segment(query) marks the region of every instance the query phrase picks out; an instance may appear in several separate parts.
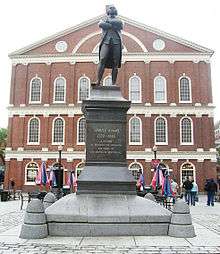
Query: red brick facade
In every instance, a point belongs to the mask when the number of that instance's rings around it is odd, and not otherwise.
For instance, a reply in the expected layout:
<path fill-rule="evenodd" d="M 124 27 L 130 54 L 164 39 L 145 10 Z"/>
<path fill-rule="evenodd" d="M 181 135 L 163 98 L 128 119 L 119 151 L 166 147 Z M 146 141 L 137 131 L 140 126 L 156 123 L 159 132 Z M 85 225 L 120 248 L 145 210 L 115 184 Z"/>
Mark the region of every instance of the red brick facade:
<path fill-rule="evenodd" d="M 209 60 L 212 52 L 202 47 L 176 38 L 162 32 L 125 19 L 125 25 L 123 35 L 123 43 L 126 49 L 117 82 L 121 88 L 123 96 L 129 100 L 129 80 L 134 74 L 141 79 L 141 103 L 133 103 L 128 113 L 128 121 L 132 116 L 140 117 L 142 124 L 142 145 L 128 145 L 128 165 L 135 162 L 141 164 L 147 184 L 151 181 L 152 175 L 150 161 L 153 156 L 152 148 L 155 143 L 155 135 L 154 130 L 155 120 L 159 115 L 167 120 L 167 145 L 158 145 L 158 158 L 171 169 L 172 173 L 179 183 L 181 183 L 181 168 L 184 163 L 191 163 L 197 183 L 202 191 L 205 178 L 215 177 L 216 167 L 214 145 L 214 134 L 210 68 Z M 84 75 L 89 78 L 91 82 L 96 80 L 97 54 L 92 52 L 100 40 L 99 29 L 97 25 L 98 19 L 94 19 L 82 25 L 55 36 L 45 41 L 22 50 L 11 54 L 13 64 L 12 71 L 9 116 L 9 129 L 6 158 L 7 171 L 5 177 L 5 186 L 8 186 L 9 179 L 13 178 L 16 183 L 16 188 L 25 190 L 34 189 L 33 185 L 25 185 L 25 170 L 28 163 L 33 160 L 40 166 L 43 159 L 48 167 L 56 163 L 58 158 L 57 145 L 52 145 L 52 129 L 53 121 L 57 116 L 62 117 L 65 123 L 65 137 L 62 155 L 62 164 L 67 171 L 73 169 L 84 160 L 84 145 L 77 145 L 77 122 L 82 115 L 78 101 L 78 81 Z M 181 145 L 180 138 L 180 122 L 183 117 L 188 117 L 192 120 L 193 145 Z M 155 103 L 154 96 L 154 78 L 159 75 L 163 76 L 166 80 L 166 103 Z M 28 145 L 28 122 L 33 117 L 38 117 L 40 124 L 40 140 L 39 145 Z M 54 80 L 60 75 L 66 79 L 66 97 L 64 103 L 54 103 L 53 97 L 54 93 Z M 183 76 L 189 77 L 191 84 L 191 90 L 192 100 L 187 103 L 180 103 L 179 94 L 179 79 Z M 36 104 L 30 103 L 30 82 L 37 75 L 42 81 L 41 102 Z M 65 54 L 56 51 L 55 46 L 58 41 L 65 41 L 68 46 Z M 156 51 L 153 46 L 153 42 L 157 39 L 164 40 L 165 48 L 161 51 Z M 103 77 L 110 74 L 107 69 Z"/>

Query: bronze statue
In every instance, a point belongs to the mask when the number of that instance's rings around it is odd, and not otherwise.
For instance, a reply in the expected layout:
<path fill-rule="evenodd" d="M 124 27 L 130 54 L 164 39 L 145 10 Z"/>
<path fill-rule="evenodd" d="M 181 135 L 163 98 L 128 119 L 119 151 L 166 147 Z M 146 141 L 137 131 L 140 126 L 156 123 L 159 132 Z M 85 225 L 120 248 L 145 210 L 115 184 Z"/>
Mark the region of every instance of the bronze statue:
<path fill-rule="evenodd" d="M 100 44 L 99 51 L 99 61 L 97 75 L 97 82 L 93 85 L 100 85 L 105 68 L 113 69 L 112 70 L 112 85 L 116 85 L 118 70 L 121 66 L 122 49 L 122 45 L 121 32 L 123 25 L 122 21 L 116 17 L 118 15 L 117 10 L 113 5 L 107 5 L 106 8 L 107 17 L 106 17 L 99 22 L 99 27 L 102 28 L 102 40 Z"/>

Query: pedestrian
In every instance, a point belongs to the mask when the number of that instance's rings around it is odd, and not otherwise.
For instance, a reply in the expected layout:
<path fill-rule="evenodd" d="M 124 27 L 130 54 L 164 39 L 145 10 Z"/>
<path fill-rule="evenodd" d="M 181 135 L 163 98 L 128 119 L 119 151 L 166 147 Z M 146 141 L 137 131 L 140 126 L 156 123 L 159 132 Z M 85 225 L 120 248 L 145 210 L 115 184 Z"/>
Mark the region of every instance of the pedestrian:
<path fill-rule="evenodd" d="M 207 191 L 207 205 L 209 206 L 211 206 L 209 205 L 214 206 L 214 198 L 215 194 L 217 191 L 217 185 L 213 178 L 212 177 L 209 181 L 208 179 L 205 185 L 205 191 Z"/>
<path fill-rule="evenodd" d="M 192 182 L 189 180 L 189 177 L 187 177 L 185 182 L 184 182 L 182 187 L 185 189 L 185 202 L 189 205 L 191 193 L 191 190 L 193 186 Z"/>
<path fill-rule="evenodd" d="M 15 198 L 15 182 L 13 178 L 11 178 L 9 184 L 9 189 L 10 195 L 12 192 L 13 198 L 14 200 Z"/>
<path fill-rule="evenodd" d="M 179 187 L 175 179 L 171 179 L 171 188 L 173 196 L 173 204 L 175 204 L 177 193 L 178 195 L 178 191 Z"/>
<path fill-rule="evenodd" d="M 191 205 L 195 206 L 196 194 L 197 196 L 198 190 L 198 186 L 194 180 L 192 180 L 192 186 L 193 184 L 190 195 Z"/>

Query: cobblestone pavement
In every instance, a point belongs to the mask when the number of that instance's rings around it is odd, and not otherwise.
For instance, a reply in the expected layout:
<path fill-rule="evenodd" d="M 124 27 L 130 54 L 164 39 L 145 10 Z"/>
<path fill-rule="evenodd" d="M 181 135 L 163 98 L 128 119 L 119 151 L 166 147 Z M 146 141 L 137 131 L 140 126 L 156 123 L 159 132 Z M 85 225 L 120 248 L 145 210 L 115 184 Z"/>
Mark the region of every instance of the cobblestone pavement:
<path fill-rule="evenodd" d="M 220 248 L 216 247 L 187 247 L 189 246 L 181 247 L 177 247 L 143 246 L 116 246 L 108 245 L 98 246 L 94 245 L 86 246 L 76 246 L 58 245 L 54 246 L 42 245 L 41 246 L 34 244 L 17 244 L 19 245 L 11 244 L 2 244 L 0 247 L 0 253 L 5 254 L 9 253 L 20 254 L 57 254 L 61 253 L 88 254 L 92 254 L 97 253 L 102 254 L 144 254 L 142 253 L 151 254 L 180 254 L 195 253 L 199 254 L 214 253 L 220 253 Z"/>
<path fill-rule="evenodd" d="M 21 224 L 22 221 L 24 216 L 24 212 L 23 211 L 21 212 L 14 212 L 3 215 L 0 216 L 0 233 L 2 233 L 20 224 Z"/>
<path fill-rule="evenodd" d="M 0 254 L 58 254 L 63 253 L 86 254 L 111 254 L 140 254 L 144 253 L 155 254 L 183 254 L 192 253 L 196 254 L 215 253 L 220 253 L 220 203 L 216 203 L 214 207 L 205 207 L 205 197 L 201 197 L 199 203 L 197 203 L 195 207 L 190 207 L 197 237 L 193 238 L 175 238 L 167 236 L 154 237 L 148 236 L 111 237 L 49 237 L 44 239 L 34 240 L 27 240 L 18 238 L 19 233 L 24 214 L 24 210 L 22 211 L 19 210 L 19 201 L 0 202 Z"/>
<path fill-rule="evenodd" d="M 20 201 L 15 200 L 17 201 L 0 202 L 0 234 L 22 223 L 24 215 L 24 210 L 21 210 L 19 209 Z"/>
<path fill-rule="evenodd" d="M 206 196 L 200 196 L 200 202 L 197 203 L 195 207 L 190 207 L 192 216 L 193 222 L 201 225 L 205 227 L 210 230 L 211 230 L 219 234 L 220 236 L 220 202 L 215 202 L 215 206 L 213 207 L 206 206 Z"/>

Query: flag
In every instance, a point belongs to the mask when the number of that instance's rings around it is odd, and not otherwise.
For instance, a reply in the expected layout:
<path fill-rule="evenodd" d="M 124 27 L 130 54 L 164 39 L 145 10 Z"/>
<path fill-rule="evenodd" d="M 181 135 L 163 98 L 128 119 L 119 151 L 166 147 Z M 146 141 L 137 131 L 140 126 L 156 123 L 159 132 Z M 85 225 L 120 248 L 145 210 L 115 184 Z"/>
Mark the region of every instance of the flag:
<path fill-rule="evenodd" d="M 161 160 L 155 159 L 154 158 L 151 162 L 151 164 L 154 169 L 159 165 L 160 161 Z"/>
<path fill-rule="evenodd" d="M 35 179 L 35 183 L 38 185 L 44 185 L 44 186 L 48 183 L 48 179 L 46 169 L 46 163 L 44 162 L 42 162 L 41 166 L 38 170 L 38 171 L 37 175 Z"/>
<path fill-rule="evenodd" d="M 73 183 L 74 191 L 77 192 L 77 172 L 75 169 L 75 175 Z"/>
<path fill-rule="evenodd" d="M 44 162 L 42 162 L 41 169 L 41 184 L 45 186 L 48 182 L 48 179 L 46 169 L 46 163 Z"/>
<path fill-rule="evenodd" d="M 39 166 L 38 171 L 35 179 L 35 183 L 38 185 L 41 185 L 41 169 Z"/>
<path fill-rule="evenodd" d="M 56 187 L 57 186 L 56 179 L 56 178 L 53 167 L 51 167 L 49 175 L 49 182 L 51 187 Z"/>
<path fill-rule="evenodd" d="M 156 169 L 155 169 L 153 178 L 151 184 L 154 190 L 158 189 L 161 185 L 162 186 L 163 181 L 164 179 L 160 164 L 159 163 L 156 167 Z"/>
<path fill-rule="evenodd" d="M 171 186 L 170 179 L 168 174 L 166 174 L 164 180 L 162 188 L 162 194 L 166 197 L 172 197 L 173 195 L 172 189 Z"/>
<path fill-rule="evenodd" d="M 70 188 L 73 187 L 75 179 L 74 171 L 70 171 L 69 174 L 67 183 Z"/>

